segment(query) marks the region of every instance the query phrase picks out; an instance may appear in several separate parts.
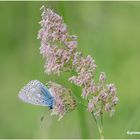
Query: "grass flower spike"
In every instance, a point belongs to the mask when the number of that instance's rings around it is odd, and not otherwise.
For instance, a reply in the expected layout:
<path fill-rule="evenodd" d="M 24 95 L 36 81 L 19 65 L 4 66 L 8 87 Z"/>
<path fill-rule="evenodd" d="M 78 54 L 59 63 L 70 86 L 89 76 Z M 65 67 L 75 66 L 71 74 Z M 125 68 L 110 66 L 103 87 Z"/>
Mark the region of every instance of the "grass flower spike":
<path fill-rule="evenodd" d="M 87 102 L 87 109 L 92 115 L 98 127 L 98 129 L 102 138 L 102 123 L 98 123 L 99 121 L 102 122 L 102 117 L 104 112 L 109 112 L 111 117 L 114 112 L 116 104 L 118 103 L 118 98 L 116 92 L 116 88 L 114 84 L 108 84 L 106 74 L 102 71 L 99 76 L 98 81 L 95 80 L 97 68 L 97 63 L 96 65 L 94 58 L 89 55 L 84 57 L 82 53 L 77 51 L 77 37 L 74 35 L 70 35 L 68 31 L 67 26 L 64 22 L 62 17 L 57 14 L 50 9 L 46 9 L 44 6 L 40 9 L 43 10 L 42 15 L 42 20 L 40 21 L 41 29 L 39 30 L 38 37 L 41 41 L 40 53 L 42 54 L 46 61 L 45 66 L 45 72 L 48 74 L 56 74 L 60 75 L 61 72 L 65 71 L 69 72 L 74 73 L 68 80 L 75 85 L 81 87 L 82 91 L 81 95 Z M 55 106 L 52 111 L 52 114 L 57 114 L 61 119 L 67 111 L 75 109 L 76 105 L 76 101 L 73 97 L 70 91 L 63 87 L 53 82 L 49 85 L 51 90 L 54 95 L 56 101 Z"/>
<path fill-rule="evenodd" d="M 55 13 L 50 9 L 46 9 L 43 5 L 41 8 L 41 10 L 43 10 L 42 16 L 42 20 L 39 22 L 41 26 L 41 28 L 38 33 L 38 39 L 42 40 L 41 41 L 40 53 L 41 53 L 46 60 L 45 68 L 45 72 L 48 74 L 54 73 L 59 75 L 61 71 L 67 71 L 70 69 L 69 64 L 70 66 L 70 61 L 77 46 L 76 36 L 70 35 L 69 35 L 66 24 L 64 24 L 63 19 L 62 17 Z"/>
<path fill-rule="evenodd" d="M 47 83 L 47 86 L 37 80 L 33 80 L 28 83 L 19 93 L 19 98 L 23 101 L 35 105 L 46 106 L 49 108 L 52 115 L 57 115 L 59 118 L 59 120 L 63 118 L 66 113 L 74 110 L 77 106 L 78 103 L 87 110 L 92 116 L 96 124 L 101 137 L 103 139 L 103 124 L 102 126 L 104 112 L 109 113 L 111 117 L 114 114 L 115 108 L 119 100 L 117 96 L 117 90 L 115 84 L 111 83 L 107 83 L 107 78 L 105 72 L 101 72 L 97 76 L 97 65 L 94 59 L 91 55 L 84 56 L 82 53 L 77 50 L 77 36 L 69 34 L 67 26 L 64 22 L 62 17 L 57 14 L 51 9 L 46 9 L 44 5 L 41 8 L 42 12 L 40 24 L 41 28 L 38 33 L 38 38 L 41 42 L 40 49 L 40 53 L 43 57 L 45 59 L 45 63 L 44 67 L 45 69 L 45 73 L 49 75 L 51 74 L 55 74 L 60 77 L 62 72 L 70 72 L 71 76 L 67 80 L 68 83 L 72 82 L 73 86 L 77 86 L 81 88 L 81 93 L 73 92 L 69 89 L 65 88 L 64 86 L 51 81 Z M 76 98 L 79 97 L 73 94 L 77 94 L 81 95 L 81 98 Z"/>
<path fill-rule="evenodd" d="M 48 82 L 48 84 L 47 84 L 49 88 L 49 89 L 51 92 L 55 99 L 55 103 L 54 108 L 50 111 L 52 111 L 52 115 L 57 115 L 59 116 L 59 120 L 66 114 L 64 113 L 74 110 L 76 107 L 76 100 L 71 91 L 72 90 L 67 89 L 61 85 L 58 84 L 54 82 Z"/>

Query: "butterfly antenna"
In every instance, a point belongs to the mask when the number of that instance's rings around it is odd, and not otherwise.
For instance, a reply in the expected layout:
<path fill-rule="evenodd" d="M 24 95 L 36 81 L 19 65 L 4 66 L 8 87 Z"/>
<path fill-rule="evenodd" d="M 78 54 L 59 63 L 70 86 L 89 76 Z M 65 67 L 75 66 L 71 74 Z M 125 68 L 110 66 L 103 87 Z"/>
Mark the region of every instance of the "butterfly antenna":
<path fill-rule="evenodd" d="M 47 110 L 43 113 L 43 114 L 40 119 L 40 120 L 42 123 L 45 119 L 46 114 L 48 113 Z"/>
<path fill-rule="evenodd" d="M 49 112 L 46 110 L 42 116 L 41 115 L 40 121 L 43 123 L 48 123 L 48 122 L 50 118 Z"/>

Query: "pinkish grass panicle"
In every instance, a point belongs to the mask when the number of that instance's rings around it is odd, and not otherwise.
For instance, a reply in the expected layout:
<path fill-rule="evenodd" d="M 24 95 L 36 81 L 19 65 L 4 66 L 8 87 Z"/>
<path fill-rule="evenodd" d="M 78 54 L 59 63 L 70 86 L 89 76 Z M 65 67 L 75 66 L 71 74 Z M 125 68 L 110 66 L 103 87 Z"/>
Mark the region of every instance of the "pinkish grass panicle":
<path fill-rule="evenodd" d="M 82 53 L 77 51 L 77 36 L 69 34 L 67 26 L 64 22 L 62 17 L 57 14 L 52 10 L 50 9 L 46 9 L 44 6 L 40 9 L 43 10 L 42 15 L 42 20 L 39 22 L 41 26 L 41 28 L 38 33 L 38 37 L 41 41 L 40 53 L 42 54 L 46 62 L 45 63 L 45 72 L 48 74 L 56 74 L 60 75 L 61 72 L 66 71 L 74 71 L 75 74 L 70 77 L 69 80 L 71 82 L 77 86 L 79 86 L 83 89 L 81 95 L 84 99 L 88 101 L 88 106 L 87 110 L 90 112 L 94 112 L 95 115 L 98 116 L 103 113 L 103 111 L 109 112 L 111 114 L 115 111 L 114 107 L 118 102 L 119 99 L 116 95 L 116 88 L 114 84 L 108 84 L 106 83 L 107 79 L 106 74 L 103 72 L 100 73 L 97 83 L 95 80 L 97 65 L 94 59 L 89 55 L 88 54 L 85 58 L 82 54 Z M 56 104 L 55 107 L 52 112 L 60 117 L 60 118 L 63 117 L 67 110 L 67 105 L 63 102 L 62 98 L 61 98 L 63 94 L 62 93 L 63 90 L 67 93 L 69 92 L 63 87 L 56 86 L 56 84 L 52 84 L 51 89 L 54 94 L 56 100 Z M 65 96 L 65 99 L 69 97 Z M 70 94 L 66 94 L 70 95 L 71 98 L 71 94 Z"/>

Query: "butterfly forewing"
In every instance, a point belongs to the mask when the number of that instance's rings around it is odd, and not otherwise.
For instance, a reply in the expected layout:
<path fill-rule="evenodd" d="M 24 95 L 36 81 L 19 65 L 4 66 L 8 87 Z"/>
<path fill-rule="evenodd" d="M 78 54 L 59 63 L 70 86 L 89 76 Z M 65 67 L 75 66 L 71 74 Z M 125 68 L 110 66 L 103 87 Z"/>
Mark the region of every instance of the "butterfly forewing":
<path fill-rule="evenodd" d="M 22 89 L 21 90 L 19 93 L 19 98 L 23 101 L 27 103 L 34 104 L 32 105 L 48 106 L 49 106 L 51 109 L 54 103 L 54 99 L 52 95 L 51 95 L 49 91 L 42 83 L 37 80 L 33 80 L 31 81 Z"/>

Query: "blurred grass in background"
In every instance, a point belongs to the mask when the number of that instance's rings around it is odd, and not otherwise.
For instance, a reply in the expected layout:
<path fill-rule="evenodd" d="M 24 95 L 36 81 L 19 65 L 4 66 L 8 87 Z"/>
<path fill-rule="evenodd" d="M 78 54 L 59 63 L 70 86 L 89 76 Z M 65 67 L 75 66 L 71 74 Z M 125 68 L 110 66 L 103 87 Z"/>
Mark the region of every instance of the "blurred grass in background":
<path fill-rule="evenodd" d="M 17 97 L 19 90 L 32 79 L 38 79 L 44 83 L 48 80 L 55 81 L 68 87 L 73 89 L 74 92 L 77 96 L 81 94 L 79 89 L 74 90 L 71 84 L 67 82 L 67 78 L 70 74 L 63 73 L 60 77 L 44 75 L 44 62 L 39 52 L 40 41 L 36 39 L 37 33 L 40 27 L 38 24 L 41 18 L 39 9 L 42 4 L 54 9 L 58 13 L 64 17 L 65 22 L 68 26 L 70 33 L 78 36 L 79 50 L 83 52 L 85 55 L 89 54 L 94 57 L 98 66 L 98 73 L 101 71 L 105 71 L 108 78 L 108 82 L 114 82 L 118 89 L 119 103 L 116 109 L 116 114 L 110 119 L 107 113 L 104 117 L 104 134 L 105 138 L 140 138 L 140 135 L 127 135 L 126 131 L 140 131 L 140 103 L 139 105 L 140 97 L 140 2 L 0 2 L 0 84 L 0 138 L 99 138 L 97 128 L 90 115 L 87 111 L 79 107 L 78 109 L 66 115 L 62 120 L 58 122 L 56 117 L 51 117 L 47 108 L 45 107 L 34 106 L 23 103 Z M 40 118 L 46 112 L 46 120 L 41 124 Z"/>

